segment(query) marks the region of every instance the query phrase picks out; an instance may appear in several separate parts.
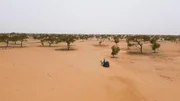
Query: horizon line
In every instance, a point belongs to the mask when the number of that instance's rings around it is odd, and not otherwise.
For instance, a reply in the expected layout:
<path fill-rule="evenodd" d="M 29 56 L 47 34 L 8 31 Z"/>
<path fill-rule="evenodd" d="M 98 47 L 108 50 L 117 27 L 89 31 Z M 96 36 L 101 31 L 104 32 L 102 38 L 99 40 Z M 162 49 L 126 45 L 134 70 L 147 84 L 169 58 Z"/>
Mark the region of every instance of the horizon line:
<path fill-rule="evenodd" d="M 180 35 L 180 34 L 176 33 L 178 34 L 172 34 L 158 33 L 70 33 L 64 32 L 66 33 L 51 32 L 14 32 L 15 33 L 19 33 L 32 34 L 88 34 L 101 35 L 116 35 L 114 34 L 121 35 Z M 13 31 L 11 32 L 0 32 L 0 34 L 9 34 L 13 32 Z"/>

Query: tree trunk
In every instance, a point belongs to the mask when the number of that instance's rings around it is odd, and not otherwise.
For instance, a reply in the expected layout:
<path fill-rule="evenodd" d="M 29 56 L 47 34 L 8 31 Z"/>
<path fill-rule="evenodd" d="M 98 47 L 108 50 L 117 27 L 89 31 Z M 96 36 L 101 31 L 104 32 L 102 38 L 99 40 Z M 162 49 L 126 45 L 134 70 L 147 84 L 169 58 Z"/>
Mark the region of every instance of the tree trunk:
<path fill-rule="evenodd" d="M 129 50 L 130 49 L 128 40 L 127 42 L 127 49 Z"/>
<path fill-rule="evenodd" d="M 6 47 L 10 46 L 9 45 L 9 41 L 6 41 Z"/>
<path fill-rule="evenodd" d="M 22 42 L 21 40 L 21 48 L 22 46 L 23 40 Z"/>
<path fill-rule="evenodd" d="M 100 47 L 102 43 L 102 42 L 101 40 L 99 43 Z"/>
<path fill-rule="evenodd" d="M 67 42 L 67 47 L 68 51 L 70 48 L 70 44 L 71 43 Z"/>
<path fill-rule="evenodd" d="M 44 46 L 44 44 L 45 43 L 41 42 L 41 45 Z"/>
<path fill-rule="evenodd" d="M 156 49 L 155 48 L 154 53 L 156 53 Z"/>
<path fill-rule="evenodd" d="M 140 45 L 140 51 L 142 55 L 142 45 Z"/>
<path fill-rule="evenodd" d="M 49 47 L 51 47 L 51 43 L 49 43 Z"/>
<path fill-rule="evenodd" d="M 41 40 L 41 44 L 44 48 L 44 41 Z"/>
<path fill-rule="evenodd" d="M 15 44 L 17 44 L 17 41 L 15 41 Z"/>

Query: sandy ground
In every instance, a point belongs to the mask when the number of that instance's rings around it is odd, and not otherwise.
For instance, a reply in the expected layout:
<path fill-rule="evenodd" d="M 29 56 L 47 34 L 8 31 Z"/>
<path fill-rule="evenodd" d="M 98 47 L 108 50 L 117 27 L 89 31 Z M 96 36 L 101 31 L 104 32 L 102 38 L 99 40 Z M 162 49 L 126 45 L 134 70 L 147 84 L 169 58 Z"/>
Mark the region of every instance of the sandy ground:
<path fill-rule="evenodd" d="M 92 44 L 98 44 L 98 41 L 94 40 L 90 40 L 82 42 L 80 41 L 75 42 L 72 47 L 78 50 L 67 51 L 63 51 L 59 49 L 66 47 L 66 43 L 61 43 L 56 45 L 52 45 L 52 47 L 39 47 L 40 43 L 38 43 L 32 40 L 30 40 L 24 44 L 26 47 L 22 48 L 0 49 L 0 101 L 180 101 L 180 86 L 180 43 L 161 42 L 161 47 L 157 53 L 152 54 L 151 50 L 149 46 L 145 44 L 144 50 L 146 54 L 141 55 L 132 52 L 137 51 L 132 48 L 129 50 L 131 54 L 127 52 L 126 47 L 126 43 L 123 41 L 117 44 L 121 47 L 120 53 L 116 56 L 119 58 L 111 58 L 111 51 L 110 47 L 115 43 L 109 41 L 105 41 L 104 44 L 109 45 L 105 47 L 97 47 Z M 110 61 L 111 68 L 104 68 L 100 66 L 100 62 L 104 57 Z M 5 44 L 0 43 L 1 46 Z"/>

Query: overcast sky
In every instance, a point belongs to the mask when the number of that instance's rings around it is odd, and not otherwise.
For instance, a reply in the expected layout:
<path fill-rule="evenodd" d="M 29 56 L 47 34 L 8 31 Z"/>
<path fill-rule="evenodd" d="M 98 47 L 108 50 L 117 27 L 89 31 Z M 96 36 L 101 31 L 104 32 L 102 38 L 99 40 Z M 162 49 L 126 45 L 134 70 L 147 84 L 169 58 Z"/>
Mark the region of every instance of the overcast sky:
<path fill-rule="evenodd" d="M 0 32 L 38 32 L 61 33 L 124 33 L 126 34 L 133 33 L 142 34 L 140 33 L 154 34 L 158 33 L 165 34 L 180 34 L 180 0 L 0 0 Z"/>

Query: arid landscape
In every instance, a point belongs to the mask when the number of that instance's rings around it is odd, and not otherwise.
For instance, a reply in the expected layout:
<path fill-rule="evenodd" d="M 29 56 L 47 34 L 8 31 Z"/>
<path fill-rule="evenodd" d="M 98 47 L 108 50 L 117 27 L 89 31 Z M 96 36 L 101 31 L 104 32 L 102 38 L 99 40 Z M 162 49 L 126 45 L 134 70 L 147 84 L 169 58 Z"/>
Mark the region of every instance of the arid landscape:
<path fill-rule="evenodd" d="M 64 37 L 57 41 L 57 45 L 52 42 L 50 38 L 47 40 L 32 35 L 31 37 L 17 38 L 16 44 L 12 41 L 16 41 L 16 37 L 12 38 L 8 43 L 8 47 L 6 47 L 7 37 L 1 37 L 0 48 L 0 101 L 180 101 L 180 50 L 180 41 L 171 41 L 157 39 L 160 46 L 155 53 L 151 48 L 151 44 L 148 39 L 146 43 L 144 37 L 136 37 L 136 39 L 144 39 L 139 41 L 134 39 L 127 41 L 127 37 L 121 37 L 117 36 L 118 40 L 117 44 L 113 41 L 117 38 L 100 38 L 97 37 L 74 39 L 70 45 Z M 143 42 L 142 54 L 139 49 L 132 44 L 127 49 L 127 42 L 132 41 L 141 45 L 137 42 Z M 100 61 L 105 57 L 110 63 L 110 67 L 108 68 L 101 67 Z M 113 45 L 116 45 L 120 48 L 120 52 L 113 57 L 111 53 Z M 21 48 L 21 39 L 23 43 Z M 151 40 L 154 38 L 152 35 Z M 41 43 L 43 40 L 45 43 Z M 11 37 L 13 37 L 13 33 Z"/>

